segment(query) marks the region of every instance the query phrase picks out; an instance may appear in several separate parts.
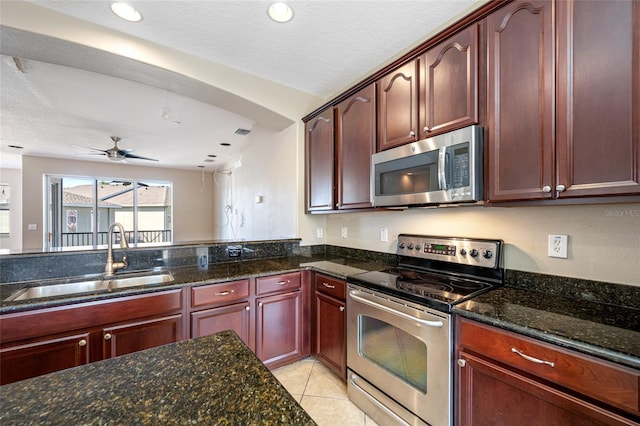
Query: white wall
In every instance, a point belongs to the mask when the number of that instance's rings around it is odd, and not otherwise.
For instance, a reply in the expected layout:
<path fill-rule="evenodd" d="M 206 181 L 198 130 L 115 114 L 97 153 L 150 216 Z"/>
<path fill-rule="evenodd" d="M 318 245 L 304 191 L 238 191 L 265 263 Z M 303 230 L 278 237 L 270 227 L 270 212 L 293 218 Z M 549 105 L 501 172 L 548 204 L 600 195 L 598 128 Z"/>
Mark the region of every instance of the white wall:
<path fill-rule="evenodd" d="M 108 177 L 127 179 L 169 180 L 173 182 L 173 241 L 180 242 L 208 240 L 213 239 L 213 175 L 209 172 L 159 168 L 127 164 L 81 161 L 24 156 L 22 173 L 23 195 L 22 218 L 23 230 L 22 249 L 41 249 L 43 245 L 43 222 L 44 210 L 43 187 L 43 175 L 50 174 Z M 37 231 L 27 231 L 28 224 L 37 224 Z"/>
<path fill-rule="evenodd" d="M 296 159 L 298 154 L 297 137 L 298 124 L 294 124 L 280 133 L 255 125 L 250 135 L 250 146 L 241 155 L 241 164 L 229 164 L 219 167 L 214 179 L 215 231 L 215 238 L 240 240 L 253 239 L 294 238 L 297 234 L 297 170 Z M 262 196 L 262 202 L 256 202 L 256 196 Z"/>
<path fill-rule="evenodd" d="M 0 249 L 20 249 L 22 246 L 22 188 L 21 169 L 4 168 L 0 170 L 0 182 L 5 183 L 10 185 L 10 212 L 9 216 L 10 224 L 9 236 L 0 236 Z"/>
<path fill-rule="evenodd" d="M 379 212 L 326 215 L 326 244 L 337 245 L 393 253 L 398 233 L 404 233 L 501 239 L 505 241 L 504 266 L 510 269 L 633 285 L 640 286 L 640 203 L 625 204 L 568 206 L 521 207 L 502 208 L 498 207 L 460 207 L 433 209 L 414 209 L 396 212 Z M 569 236 L 568 259 L 548 258 L 547 253 L 547 234 L 564 234 Z M 382 243 L 379 238 L 380 228 L 389 228 L 389 243 Z M 347 227 L 348 239 L 341 238 L 341 227 Z M 307 245 L 315 241 L 305 241 Z"/>

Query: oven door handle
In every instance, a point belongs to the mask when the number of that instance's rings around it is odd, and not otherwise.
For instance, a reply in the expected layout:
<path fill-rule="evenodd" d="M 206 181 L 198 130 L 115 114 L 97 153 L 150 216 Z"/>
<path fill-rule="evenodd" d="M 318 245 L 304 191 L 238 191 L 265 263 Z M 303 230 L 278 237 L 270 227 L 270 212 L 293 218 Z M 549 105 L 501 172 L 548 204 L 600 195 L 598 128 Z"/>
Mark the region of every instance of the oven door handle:
<path fill-rule="evenodd" d="M 432 321 L 421 319 L 399 311 L 381 304 L 362 297 L 357 295 L 356 291 L 351 291 L 349 294 L 353 299 L 357 301 L 368 305 L 400 317 L 404 319 L 412 321 L 424 326 L 441 328 L 445 324 L 441 321 Z"/>

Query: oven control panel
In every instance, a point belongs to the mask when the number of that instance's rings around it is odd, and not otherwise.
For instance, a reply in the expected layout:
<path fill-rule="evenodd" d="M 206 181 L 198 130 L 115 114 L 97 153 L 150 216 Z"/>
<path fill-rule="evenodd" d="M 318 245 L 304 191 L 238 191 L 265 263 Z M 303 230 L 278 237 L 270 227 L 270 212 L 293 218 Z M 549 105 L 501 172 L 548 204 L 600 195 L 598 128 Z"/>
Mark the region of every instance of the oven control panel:
<path fill-rule="evenodd" d="M 396 253 L 401 256 L 405 256 L 426 259 L 491 268 L 499 268 L 500 264 L 500 256 L 502 248 L 502 240 L 490 240 L 466 238 L 458 238 L 425 236 L 406 234 L 399 234 Z"/>

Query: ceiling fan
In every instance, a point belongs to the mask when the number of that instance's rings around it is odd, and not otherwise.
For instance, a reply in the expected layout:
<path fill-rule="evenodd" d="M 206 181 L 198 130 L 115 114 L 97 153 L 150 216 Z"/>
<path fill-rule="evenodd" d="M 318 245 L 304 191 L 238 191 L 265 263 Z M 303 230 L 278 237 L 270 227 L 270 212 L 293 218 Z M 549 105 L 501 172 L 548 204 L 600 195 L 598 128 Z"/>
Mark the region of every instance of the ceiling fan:
<path fill-rule="evenodd" d="M 114 145 L 113 147 L 106 150 L 103 150 L 91 147 L 79 145 L 75 145 L 80 147 L 100 152 L 93 155 L 106 155 L 108 159 L 115 161 L 122 161 L 126 159 L 137 159 L 153 161 L 159 161 L 159 160 L 147 157 L 140 156 L 130 153 L 135 150 L 129 149 L 120 149 L 118 146 L 118 142 L 122 139 L 117 136 L 111 136 L 111 140 L 113 141 Z"/>

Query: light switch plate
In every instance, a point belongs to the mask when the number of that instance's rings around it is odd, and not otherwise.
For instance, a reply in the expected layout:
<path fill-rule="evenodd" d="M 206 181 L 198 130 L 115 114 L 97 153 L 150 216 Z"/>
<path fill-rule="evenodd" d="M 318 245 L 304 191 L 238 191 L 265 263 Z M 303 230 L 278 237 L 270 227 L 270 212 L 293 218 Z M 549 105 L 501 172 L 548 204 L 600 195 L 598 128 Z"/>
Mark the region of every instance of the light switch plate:
<path fill-rule="evenodd" d="M 341 230 L 341 238 L 345 238 L 345 240 L 348 236 L 348 234 L 347 227 L 342 227 Z"/>
<path fill-rule="evenodd" d="M 380 231 L 380 241 L 383 242 L 388 242 L 388 228 L 381 228 Z"/>
<path fill-rule="evenodd" d="M 548 257 L 564 258 L 568 258 L 568 235 L 560 235 L 548 234 Z"/>
<path fill-rule="evenodd" d="M 323 238 L 323 228 L 321 227 L 317 227 L 316 232 L 316 237 L 320 239 L 321 238 Z"/>

